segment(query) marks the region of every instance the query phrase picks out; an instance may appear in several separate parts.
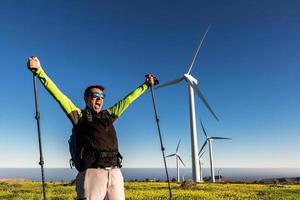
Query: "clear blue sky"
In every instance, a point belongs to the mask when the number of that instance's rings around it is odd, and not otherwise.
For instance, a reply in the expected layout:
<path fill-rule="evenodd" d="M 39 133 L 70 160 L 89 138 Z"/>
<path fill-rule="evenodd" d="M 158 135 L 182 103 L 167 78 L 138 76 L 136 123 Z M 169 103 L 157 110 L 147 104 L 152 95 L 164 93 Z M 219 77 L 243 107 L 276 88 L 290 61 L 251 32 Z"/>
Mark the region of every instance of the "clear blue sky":
<path fill-rule="evenodd" d="M 232 137 L 233 141 L 214 141 L 215 167 L 299 167 L 300 113 L 299 99 L 300 83 L 300 36 L 300 2 L 295 0 L 281 1 L 262 0 L 210 1 L 35 1 L 17 1 L 9 0 L 0 2 L 1 107 L 0 124 L 0 167 L 38 167 L 39 157 L 34 105 L 32 77 L 26 67 L 26 58 L 31 55 L 36 55 L 40 58 L 43 68 L 64 93 L 79 107 L 84 107 L 83 94 L 85 87 L 91 84 L 102 84 L 106 86 L 107 97 L 104 108 L 111 106 L 143 82 L 145 73 L 155 73 L 162 83 L 178 77 L 186 72 L 194 51 L 201 37 L 208 25 L 212 25 L 192 71 L 209 103 L 220 118 L 220 122 L 216 122 L 196 97 L 197 120 L 203 119 L 209 135 L 217 136 Z M 124 156 L 124 167 L 163 167 L 159 143 L 150 95 L 146 93 L 135 102 L 116 123 L 119 140 L 120 151 Z M 156 95 L 163 136 L 167 154 L 174 152 L 179 139 L 183 138 L 180 153 L 189 168 L 191 163 L 187 85 L 183 84 L 156 91 Z M 68 167 L 69 154 L 67 141 L 70 135 L 71 123 L 51 96 L 39 85 L 39 95 L 45 167 Z M 200 147 L 205 139 L 198 123 L 198 142 Z M 171 159 L 167 161 L 170 167 L 175 167 L 175 160 Z M 204 160 L 206 168 L 209 162 L 206 154 Z"/>

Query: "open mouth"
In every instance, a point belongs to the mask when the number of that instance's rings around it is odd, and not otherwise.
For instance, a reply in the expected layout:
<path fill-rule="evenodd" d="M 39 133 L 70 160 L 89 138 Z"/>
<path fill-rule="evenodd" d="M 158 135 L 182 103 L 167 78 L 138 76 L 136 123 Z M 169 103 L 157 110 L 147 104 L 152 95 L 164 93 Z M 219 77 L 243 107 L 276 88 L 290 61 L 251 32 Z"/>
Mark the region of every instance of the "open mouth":
<path fill-rule="evenodd" d="M 95 105 L 95 107 L 99 108 L 101 106 L 101 102 L 96 102 Z"/>

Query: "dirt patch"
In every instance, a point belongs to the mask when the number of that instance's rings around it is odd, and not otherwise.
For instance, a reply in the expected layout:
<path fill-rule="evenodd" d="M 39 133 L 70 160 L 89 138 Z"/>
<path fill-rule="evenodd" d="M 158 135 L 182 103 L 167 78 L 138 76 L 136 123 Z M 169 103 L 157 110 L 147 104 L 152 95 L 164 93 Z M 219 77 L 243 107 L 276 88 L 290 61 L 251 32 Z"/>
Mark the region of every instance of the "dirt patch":
<path fill-rule="evenodd" d="M 2 178 L 1 180 L 0 178 L 0 182 L 10 183 L 14 183 L 21 182 L 30 181 L 26 179 L 21 179 L 7 178 Z"/>

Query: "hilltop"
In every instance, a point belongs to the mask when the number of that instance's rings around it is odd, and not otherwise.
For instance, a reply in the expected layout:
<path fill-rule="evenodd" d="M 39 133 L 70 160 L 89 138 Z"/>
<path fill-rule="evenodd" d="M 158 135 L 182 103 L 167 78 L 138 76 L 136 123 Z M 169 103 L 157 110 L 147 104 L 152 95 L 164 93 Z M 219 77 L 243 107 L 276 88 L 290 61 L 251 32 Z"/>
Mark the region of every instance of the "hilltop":
<path fill-rule="evenodd" d="M 300 184 L 300 177 L 293 177 L 289 178 L 275 178 L 267 179 L 263 179 L 259 181 L 258 182 L 258 183 L 269 184 L 274 183 L 279 184 L 277 183 L 284 184 Z"/>

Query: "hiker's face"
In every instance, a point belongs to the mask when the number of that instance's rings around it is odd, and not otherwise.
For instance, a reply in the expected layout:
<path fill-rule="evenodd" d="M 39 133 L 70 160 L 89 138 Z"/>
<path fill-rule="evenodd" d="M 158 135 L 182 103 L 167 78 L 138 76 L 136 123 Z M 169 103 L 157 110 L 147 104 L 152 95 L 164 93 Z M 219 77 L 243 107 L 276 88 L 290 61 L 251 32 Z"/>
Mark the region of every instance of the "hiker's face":
<path fill-rule="evenodd" d="M 88 97 L 85 98 L 85 100 L 87 107 L 91 108 L 93 110 L 98 113 L 100 112 L 103 104 L 103 97 L 102 99 L 101 94 L 103 94 L 103 91 L 98 88 L 92 88 L 89 93 Z M 100 93 L 100 97 L 99 95 Z"/>

